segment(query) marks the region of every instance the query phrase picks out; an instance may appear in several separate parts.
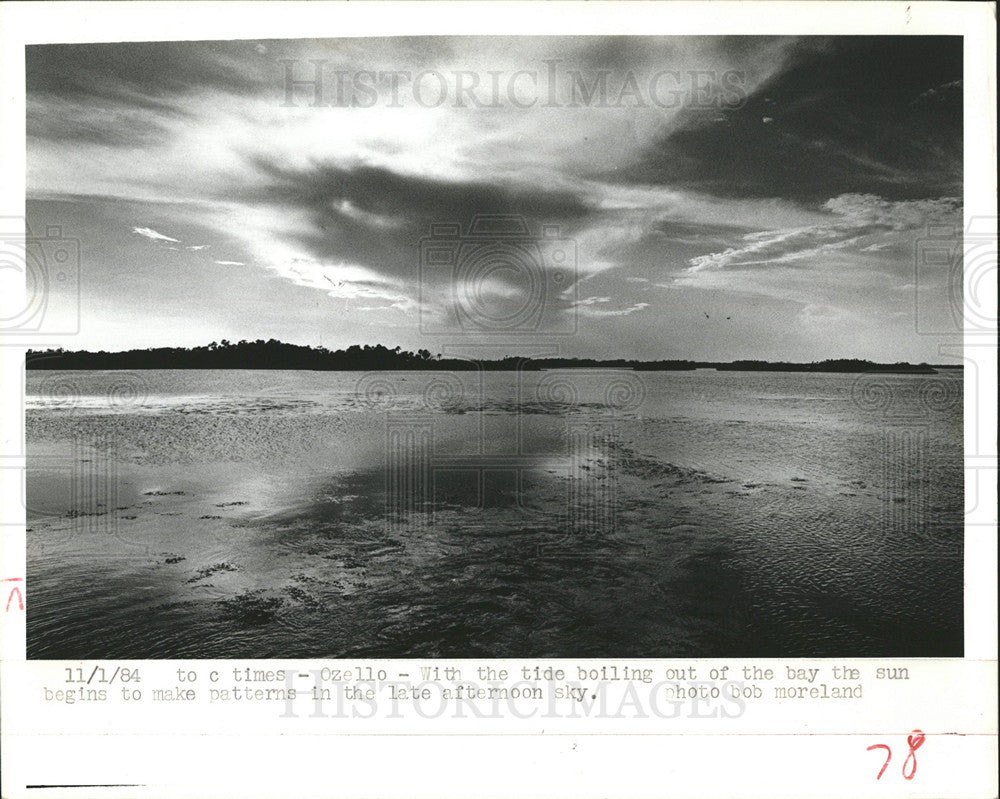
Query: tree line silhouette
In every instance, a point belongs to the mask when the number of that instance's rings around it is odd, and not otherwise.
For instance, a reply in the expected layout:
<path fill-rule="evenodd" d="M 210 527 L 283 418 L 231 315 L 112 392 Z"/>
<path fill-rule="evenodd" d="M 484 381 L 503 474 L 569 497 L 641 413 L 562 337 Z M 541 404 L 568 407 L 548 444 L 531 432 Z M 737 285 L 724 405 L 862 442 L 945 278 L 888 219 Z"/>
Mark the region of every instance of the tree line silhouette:
<path fill-rule="evenodd" d="M 689 370 L 708 368 L 726 371 L 861 372 L 883 372 L 935 374 L 935 367 L 924 363 L 917 365 L 907 363 L 881 364 L 859 359 L 836 359 L 810 363 L 800 363 L 741 360 L 726 363 L 682 360 L 652 360 L 573 358 L 534 358 L 514 356 L 490 360 L 473 360 L 447 357 L 422 349 L 412 352 L 380 345 L 355 345 L 339 350 L 284 343 L 273 338 L 268 340 L 230 342 L 226 340 L 192 348 L 167 347 L 138 349 L 118 352 L 53 349 L 27 352 L 26 368 L 56 370 L 227 369 L 311 370 L 322 371 L 431 370 L 465 370 L 480 369 L 502 371 L 566 368 L 627 368 L 644 371 Z"/>

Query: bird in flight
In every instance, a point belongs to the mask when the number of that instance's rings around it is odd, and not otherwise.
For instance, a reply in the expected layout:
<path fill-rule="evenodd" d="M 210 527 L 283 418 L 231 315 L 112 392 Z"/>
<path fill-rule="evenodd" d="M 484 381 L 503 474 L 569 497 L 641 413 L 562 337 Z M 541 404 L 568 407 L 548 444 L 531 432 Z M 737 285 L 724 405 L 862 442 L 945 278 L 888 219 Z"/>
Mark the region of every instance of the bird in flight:
<path fill-rule="evenodd" d="M 707 312 L 703 312 L 704 315 L 706 319 L 710 318 L 709 314 Z"/>

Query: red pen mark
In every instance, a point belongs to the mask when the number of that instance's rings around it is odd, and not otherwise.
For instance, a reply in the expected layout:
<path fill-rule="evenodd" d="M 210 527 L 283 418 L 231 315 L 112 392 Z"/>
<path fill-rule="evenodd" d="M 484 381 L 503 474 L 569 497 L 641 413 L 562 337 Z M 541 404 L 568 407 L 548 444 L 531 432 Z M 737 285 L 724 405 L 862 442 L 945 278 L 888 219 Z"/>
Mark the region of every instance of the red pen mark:
<path fill-rule="evenodd" d="M 912 780 L 915 775 L 917 766 L 916 751 L 925 742 L 925 737 L 921 730 L 914 730 L 912 735 L 907 736 L 907 741 L 909 748 L 909 752 L 903 765 L 902 772 L 903 777 L 907 780 Z M 907 775 L 907 766 L 912 761 L 912 767 Z"/>
<path fill-rule="evenodd" d="M 871 751 L 877 749 L 884 749 L 886 752 L 886 759 L 876 778 L 878 781 L 883 775 L 891 760 L 891 750 L 889 746 L 882 744 L 874 744 L 876 745 L 869 746 L 866 751 Z"/>
<path fill-rule="evenodd" d="M 19 586 L 13 586 L 9 594 L 5 609 L 5 612 L 9 612 L 11 603 L 16 594 L 18 603 L 17 610 L 24 610 L 24 603 L 22 594 Z M 18 577 L 16 578 L 3 578 L 2 582 L 23 582 L 23 578 Z"/>
<path fill-rule="evenodd" d="M 925 741 L 925 736 L 920 729 L 915 729 L 912 734 L 907 736 L 907 741 L 909 748 L 908 754 L 902 768 L 902 776 L 907 780 L 912 780 L 915 775 L 917 766 L 916 751 Z M 886 752 L 886 760 L 876 777 L 877 780 L 882 777 L 891 760 L 891 750 L 889 746 L 884 744 L 877 744 L 867 747 L 867 751 L 871 751 L 877 749 L 884 749 Z M 906 772 L 909 765 L 909 773 Z"/>

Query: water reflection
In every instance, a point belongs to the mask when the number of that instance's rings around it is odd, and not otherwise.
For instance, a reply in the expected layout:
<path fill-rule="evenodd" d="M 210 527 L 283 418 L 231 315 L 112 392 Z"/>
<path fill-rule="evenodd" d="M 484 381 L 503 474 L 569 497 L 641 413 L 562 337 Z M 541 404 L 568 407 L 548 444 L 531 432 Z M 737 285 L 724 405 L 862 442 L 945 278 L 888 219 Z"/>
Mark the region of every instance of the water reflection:
<path fill-rule="evenodd" d="M 153 374 L 149 401 L 156 411 L 110 412 L 76 402 L 73 412 L 47 408 L 29 412 L 30 480 L 28 652 L 30 657 L 489 657 L 868 656 L 961 654 L 962 640 L 961 416 L 953 405 L 929 407 L 917 376 L 890 377 L 919 432 L 902 438 L 881 412 L 852 404 L 850 378 L 825 375 L 647 375 L 640 384 L 599 374 L 382 375 L 360 395 L 356 376 L 288 374 L 286 386 L 278 377 L 232 376 L 228 396 L 218 375 Z M 73 441 L 113 434 L 114 503 L 103 502 L 82 525 L 69 485 L 95 471 Z M 300 401 L 261 405 L 261 391 L 270 401 L 291 393 Z M 161 395 L 154 389 L 171 381 L 188 381 Z M 189 405 L 177 397 L 215 397 Z"/>

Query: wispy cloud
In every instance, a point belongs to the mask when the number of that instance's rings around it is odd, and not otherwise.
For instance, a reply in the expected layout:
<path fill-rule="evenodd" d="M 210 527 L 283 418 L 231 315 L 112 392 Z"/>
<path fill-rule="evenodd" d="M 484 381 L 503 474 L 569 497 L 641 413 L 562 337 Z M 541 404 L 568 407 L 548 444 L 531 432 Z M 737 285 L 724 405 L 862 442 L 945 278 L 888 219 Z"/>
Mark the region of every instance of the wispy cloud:
<path fill-rule="evenodd" d="M 133 227 L 133 232 L 150 239 L 155 240 L 175 243 L 179 243 L 178 239 L 167 236 L 147 227 Z"/>
<path fill-rule="evenodd" d="M 611 297 L 601 296 L 593 296 L 578 301 L 572 305 L 576 313 L 586 316 L 597 317 L 612 317 L 629 315 L 648 307 L 649 303 L 641 302 L 622 307 L 613 305 L 614 301 Z"/>
<path fill-rule="evenodd" d="M 808 266 L 810 261 L 832 252 L 853 249 L 859 252 L 878 252 L 893 247 L 903 235 L 912 241 L 914 232 L 926 229 L 929 225 L 954 224 L 959 221 L 961 203 L 956 197 L 914 201 L 890 201 L 874 195 L 862 194 L 845 194 L 828 200 L 822 208 L 830 212 L 828 221 L 821 224 L 787 230 L 771 230 L 745 234 L 742 245 L 690 258 L 689 272 L 738 268 L 782 266 L 792 264 Z"/>

